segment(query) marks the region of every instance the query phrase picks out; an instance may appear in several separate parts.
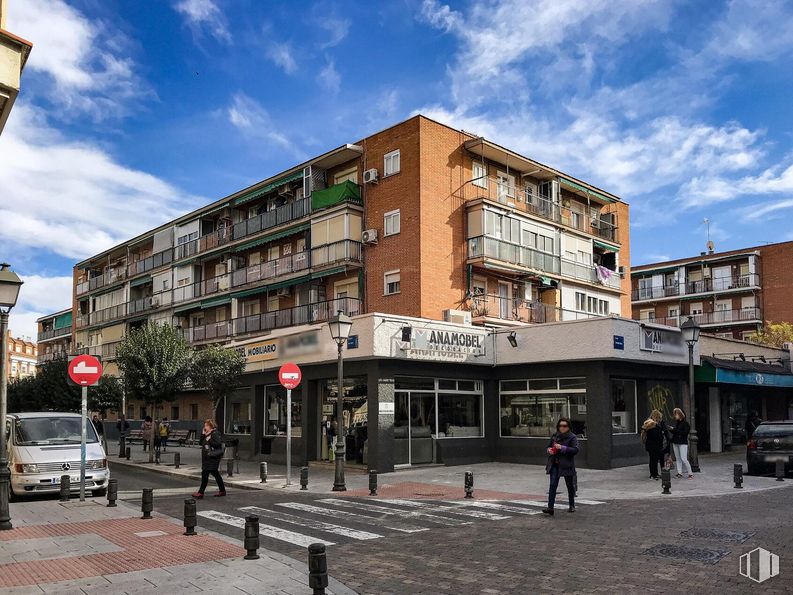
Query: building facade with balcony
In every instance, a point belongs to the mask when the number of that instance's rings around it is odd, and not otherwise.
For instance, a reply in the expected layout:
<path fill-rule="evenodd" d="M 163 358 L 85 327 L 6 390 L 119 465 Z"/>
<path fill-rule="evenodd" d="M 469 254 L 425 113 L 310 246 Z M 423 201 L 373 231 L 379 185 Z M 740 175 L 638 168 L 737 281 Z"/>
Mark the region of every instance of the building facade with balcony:
<path fill-rule="evenodd" d="M 784 242 L 731 251 L 703 253 L 695 257 L 634 267 L 631 276 L 632 317 L 675 327 L 691 315 L 706 332 L 724 338 L 747 339 L 767 321 L 776 322 L 793 321 L 793 306 L 789 299 L 793 284 L 789 271 L 789 264 L 793 256 L 793 242 Z"/>
<path fill-rule="evenodd" d="M 6 30 L 7 0 L 0 0 L 0 135 L 4 128 L 19 92 L 22 73 L 32 48 L 31 42 L 25 40 Z"/>
<path fill-rule="evenodd" d="M 7 381 L 11 381 L 23 379 L 28 377 L 35 376 L 37 367 L 37 347 L 36 343 L 28 339 L 19 337 L 13 337 L 8 330 L 7 340 L 8 346 L 7 353 L 3 355 L 6 357 L 6 364 L 5 368 Z"/>
<path fill-rule="evenodd" d="M 67 309 L 44 316 L 37 320 L 38 330 L 37 344 L 38 350 L 37 360 L 39 365 L 45 364 L 55 359 L 67 358 L 72 352 L 72 330 L 73 322 L 72 309 Z"/>

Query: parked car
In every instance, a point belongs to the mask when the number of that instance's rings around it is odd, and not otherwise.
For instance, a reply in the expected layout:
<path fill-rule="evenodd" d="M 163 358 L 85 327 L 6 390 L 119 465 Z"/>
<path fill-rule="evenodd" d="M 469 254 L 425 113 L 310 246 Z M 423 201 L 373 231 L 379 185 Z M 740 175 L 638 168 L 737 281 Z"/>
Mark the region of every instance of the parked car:
<path fill-rule="evenodd" d="M 7 415 L 6 423 L 9 458 L 9 467 L 11 471 L 11 496 L 17 498 L 28 495 L 59 492 L 61 475 L 70 475 L 71 491 L 79 491 L 80 486 L 81 434 L 81 415 L 73 413 L 44 412 L 40 413 L 16 413 Z M 106 454 L 90 419 L 86 419 L 86 490 L 96 496 L 105 496 L 110 476 Z"/>
<path fill-rule="evenodd" d="M 747 445 L 747 466 L 749 474 L 754 475 L 773 472 L 778 461 L 784 461 L 786 472 L 793 470 L 793 421 L 776 421 L 772 422 L 762 422 L 756 429 L 752 438 Z"/>

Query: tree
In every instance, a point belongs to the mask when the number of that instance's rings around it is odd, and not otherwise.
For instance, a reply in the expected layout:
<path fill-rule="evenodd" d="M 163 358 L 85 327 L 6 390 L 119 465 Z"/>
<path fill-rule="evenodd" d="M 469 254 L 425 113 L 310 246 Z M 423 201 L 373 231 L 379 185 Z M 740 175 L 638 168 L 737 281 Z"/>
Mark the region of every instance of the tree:
<path fill-rule="evenodd" d="M 90 410 L 99 412 L 102 419 L 104 420 L 108 411 L 119 411 L 122 405 L 123 397 L 123 387 L 119 378 L 108 375 L 103 375 L 96 386 L 89 388 L 88 393 Z"/>
<path fill-rule="evenodd" d="M 177 393 L 183 389 L 189 378 L 192 364 L 193 352 L 183 337 L 175 328 L 163 323 L 150 322 L 139 328 L 132 330 L 118 347 L 117 362 L 129 396 L 141 400 L 150 405 L 149 411 L 154 412 L 157 406 L 174 400 Z M 152 423 L 152 433 L 150 437 L 150 444 L 154 445 L 157 428 Z M 154 454 L 150 448 L 149 462 L 153 462 Z"/>
<path fill-rule="evenodd" d="M 67 370 L 68 363 L 66 358 L 59 358 L 46 363 L 38 368 L 36 376 L 16 381 L 8 386 L 9 411 L 17 412 L 26 411 L 52 411 L 79 412 L 81 408 L 81 388 L 69 382 Z"/>
<path fill-rule="evenodd" d="M 220 402 L 232 393 L 239 384 L 239 378 L 245 370 L 245 359 L 240 351 L 223 347 L 218 345 L 212 345 L 196 353 L 190 377 L 195 388 L 205 389 L 213 404 L 213 409 L 217 408 Z"/>
<path fill-rule="evenodd" d="M 774 347 L 781 348 L 785 342 L 793 343 L 793 324 L 787 322 L 773 323 L 769 321 L 758 331 L 754 333 L 749 337 L 749 341 Z"/>

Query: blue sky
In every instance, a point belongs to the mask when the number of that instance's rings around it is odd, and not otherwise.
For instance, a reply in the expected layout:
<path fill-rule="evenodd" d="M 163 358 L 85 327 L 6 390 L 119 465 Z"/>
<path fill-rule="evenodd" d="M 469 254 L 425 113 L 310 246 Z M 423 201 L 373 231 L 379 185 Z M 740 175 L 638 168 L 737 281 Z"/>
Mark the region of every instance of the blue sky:
<path fill-rule="evenodd" d="M 0 254 L 27 280 L 11 326 L 19 334 L 33 334 L 35 317 L 70 305 L 72 263 L 199 205 L 232 192 L 327 149 L 353 141 L 418 112 L 494 140 L 618 194 L 631 204 L 632 264 L 685 256 L 705 249 L 705 217 L 718 250 L 793 239 L 793 108 L 793 3 L 780 1 L 570 0 L 501 0 L 445 3 L 439 0 L 280 2 L 242 0 L 9 0 L 8 30 L 35 43 L 23 77 L 23 88 L 0 142 Z"/>

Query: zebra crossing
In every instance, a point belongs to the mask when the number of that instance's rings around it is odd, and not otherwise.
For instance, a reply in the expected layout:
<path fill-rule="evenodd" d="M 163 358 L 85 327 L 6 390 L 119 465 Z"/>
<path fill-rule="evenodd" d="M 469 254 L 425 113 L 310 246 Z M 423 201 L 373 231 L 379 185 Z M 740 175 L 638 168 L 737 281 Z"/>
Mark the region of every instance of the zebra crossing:
<path fill-rule="evenodd" d="M 312 543 L 321 543 L 327 546 L 343 543 L 372 541 L 396 534 L 416 534 L 442 527 L 457 527 L 483 521 L 502 521 L 516 517 L 538 515 L 546 502 L 527 500 L 419 500 L 382 498 L 364 501 L 346 498 L 321 498 L 316 500 L 275 502 L 267 508 L 259 506 L 241 506 L 231 514 L 215 510 L 200 510 L 198 517 L 227 527 L 244 528 L 246 516 L 255 515 L 259 517 L 259 529 L 263 547 L 268 547 L 264 540 L 270 539 L 277 543 L 305 547 Z M 605 504 L 594 500 L 580 500 L 575 503 L 585 506 Z M 567 506 L 562 500 L 558 506 Z"/>

